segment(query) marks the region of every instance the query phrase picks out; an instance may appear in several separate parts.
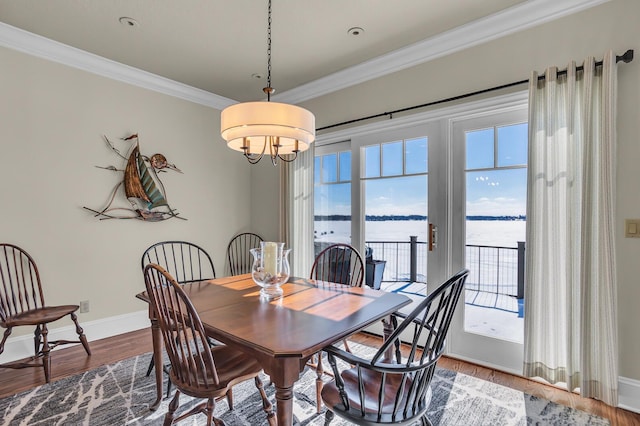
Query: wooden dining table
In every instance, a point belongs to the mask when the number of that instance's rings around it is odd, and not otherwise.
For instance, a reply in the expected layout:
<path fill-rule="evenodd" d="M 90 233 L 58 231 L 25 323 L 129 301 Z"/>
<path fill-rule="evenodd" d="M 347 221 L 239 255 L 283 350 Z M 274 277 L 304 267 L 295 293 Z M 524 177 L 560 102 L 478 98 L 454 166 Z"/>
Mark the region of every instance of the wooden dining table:
<path fill-rule="evenodd" d="M 260 288 L 253 281 L 250 274 L 241 275 L 191 283 L 183 286 L 199 315 L 208 336 L 223 343 L 236 348 L 256 358 L 275 386 L 277 425 L 293 426 L 293 387 L 310 357 L 332 343 L 339 341 L 375 322 L 385 318 L 412 301 L 406 296 L 372 289 L 368 287 L 351 287 L 339 284 L 292 277 L 282 286 L 284 293 L 282 298 L 269 301 L 260 298 Z M 157 398 L 151 409 L 156 409 L 162 400 L 162 343 L 158 322 L 149 304 L 154 355 Z M 148 295 L 144 292 L 137 295 L 139 299 L 149 302 Z"/>

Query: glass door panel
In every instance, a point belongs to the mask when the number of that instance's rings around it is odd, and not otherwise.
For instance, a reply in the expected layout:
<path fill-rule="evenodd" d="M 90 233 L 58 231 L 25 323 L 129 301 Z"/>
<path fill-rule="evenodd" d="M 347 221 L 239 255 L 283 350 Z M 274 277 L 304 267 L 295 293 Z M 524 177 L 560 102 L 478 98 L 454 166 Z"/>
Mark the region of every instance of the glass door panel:
<path fill-rule="evenodd" d="M 339 151 L 315 156 L 314 173 L 314 250 L 316 255 L 324 248 L 335 243 L 342 243 L 351 244 L 351 188 L 351 151 L 345 150 L 345 146 L 338 146 Z"/>
<path fill-rule="evenodd" d="M 454 260 L 470 270 L 465 290 L 465 297 L 453 320 L 450 342 L 450 351 L 453 355 L 517 373 L 521 372 L 524 336 L 524 313 L 522 308 L 524 293 L 524 256 L 526 231 L 527 139 L 526 109 L 456 121 L 453 127 L 453 209 L 460 209 L 463 213 L 458 216 L 458 227 L 454 226 L 452 233 L 453 240 L 460 243 L 453 246 Z"/>
<path fill-rule="evenodd" d="M 426 294 L 427 257 L 426 247 L 428 208 L 428 136 L 397 139 L 395 134 L 391 140 L 364 146 L 362 150 L 364 157 L 364 167 L 361 180 L 364 196 L 365 230 L 364 234 L 367 262 L 367 284 L 377 289 L 381 288 L 387 291 L 414 292 L 421 295 Z"/>
<path fill-rule="evenodd" d="M 418 302 L 424 299 L 428 292 L 428 275 L 431 255 L 427 249 L 429 222 L 429 177 L 431 152 L 439 141 L 439 127 L 431 124 L 424 124 L 419 126 L 374 134 L 352 140 L 353 152 L 360 157 L 359 190 L 361 229 L 361 238 L 366 258 L 367 282 L 371 287 L 406 295 Z M 375 324 L 366 330 L 382 335 L 382 324 Z"/>

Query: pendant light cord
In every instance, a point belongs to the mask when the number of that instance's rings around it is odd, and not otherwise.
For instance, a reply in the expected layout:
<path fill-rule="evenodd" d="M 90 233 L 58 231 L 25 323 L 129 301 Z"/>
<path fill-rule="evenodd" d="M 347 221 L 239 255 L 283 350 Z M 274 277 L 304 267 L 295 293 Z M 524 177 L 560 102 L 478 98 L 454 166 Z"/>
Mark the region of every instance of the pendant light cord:
<path fill-rule="evenodd" d="M 268 59 L 267 64 L 267 86 L 264 90 L 267 94 L 267 101 L 270 101 L 270 97 L 273 90 L 271 83 L 271 46 L 272 42 L 271 27 L 272 21 L 271 14 L 272 8 L 271 4 L 271 0 L 268 0 L 268 29 L 267 33 L 268 37 L 267 50 L 267 55 Z"/>

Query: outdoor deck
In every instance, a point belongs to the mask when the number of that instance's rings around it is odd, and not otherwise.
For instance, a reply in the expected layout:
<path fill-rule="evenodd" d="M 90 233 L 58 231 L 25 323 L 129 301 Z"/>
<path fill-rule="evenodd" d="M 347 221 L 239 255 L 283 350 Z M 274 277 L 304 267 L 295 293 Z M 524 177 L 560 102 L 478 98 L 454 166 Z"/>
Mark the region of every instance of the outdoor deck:
<path fill-rule="evenodd" d="M 468 289 L 465 292 L 465 331 L 512 341 L 523 342 L 524 336 L 524 319 L 522 315 L 522 304 L 514 297 L 505 295 Z M 381 289 L 385 291 L 394 292 L 406 295 L 416 301 L 425 297 L 427 290 L 427 285 L 423 283 L 393 282 L 382 282 Z"/>

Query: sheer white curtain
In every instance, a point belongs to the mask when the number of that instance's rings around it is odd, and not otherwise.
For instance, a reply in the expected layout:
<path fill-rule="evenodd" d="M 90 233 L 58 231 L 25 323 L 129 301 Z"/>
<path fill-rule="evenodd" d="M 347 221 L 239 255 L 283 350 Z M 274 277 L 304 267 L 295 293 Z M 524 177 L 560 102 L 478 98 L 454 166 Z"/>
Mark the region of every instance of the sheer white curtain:
<path fill-rule="evenodd" d="M 281 168 L 281 187 L 280 194 L 282 194 L 280 219 L 281 241 L 286 241 L 286 247 L 291 248 L 290 261 L 293 276 L 307 278 L 314 260 L 313 229 L 314 207 L 313 202 L 314 152 L 313 148 L 299 154 L 296 160 Z"/>
<path fill-rule="evenodd" d="M 614 234 L 616 136 L 615 131 L 617 79 L 615 54 L 608 52 L 601 67 L 596 68 L 594 57 L 586 58 L 583 72 L 576 70 L 575 62 L 568 65 L 566 75 L 558 76 L 556 67 L 546 69 L 545 80 L 539 80 L 535 72 L 531 75 L 529 90 L 529 149 L 526 265 L 524 374 L 531 377 L 538 376 L 552 383 L 565 382 L 571 391 L 579 387 L 583 396 L 596 398 L 615 406 L 618 398 L 618 362 L 616 276 Z"/>

